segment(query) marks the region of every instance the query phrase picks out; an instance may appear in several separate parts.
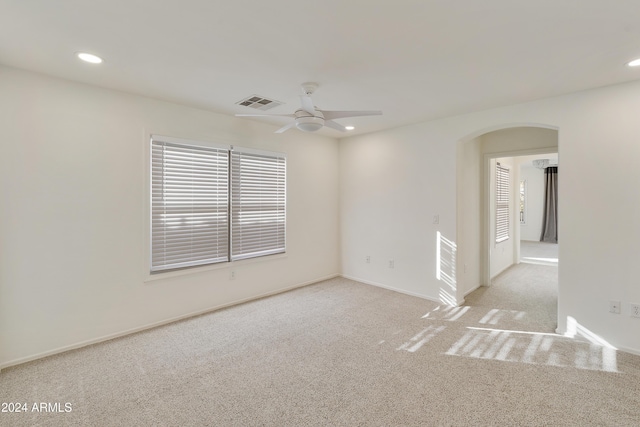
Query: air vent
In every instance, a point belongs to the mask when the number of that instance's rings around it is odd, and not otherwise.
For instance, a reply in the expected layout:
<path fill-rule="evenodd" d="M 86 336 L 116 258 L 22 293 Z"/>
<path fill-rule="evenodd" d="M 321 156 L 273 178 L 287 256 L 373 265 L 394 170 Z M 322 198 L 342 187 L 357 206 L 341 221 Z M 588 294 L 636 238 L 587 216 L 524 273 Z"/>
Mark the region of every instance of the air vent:
<path fill-rule="evenodd" d="M 264 111 L 278 106 L 284 103 L 277 101 L 260 96 L 256 95 L 252 95 L 236 103 L 236 104 Z"/>

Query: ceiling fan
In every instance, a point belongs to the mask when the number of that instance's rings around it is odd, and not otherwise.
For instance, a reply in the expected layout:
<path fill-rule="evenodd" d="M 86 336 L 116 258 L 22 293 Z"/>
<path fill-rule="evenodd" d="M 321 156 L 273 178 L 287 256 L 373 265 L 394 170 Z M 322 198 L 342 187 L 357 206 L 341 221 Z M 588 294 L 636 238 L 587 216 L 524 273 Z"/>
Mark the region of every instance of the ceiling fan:
<path fill-rule="evenodd" d="M 320 110 L 314 106 L 311 96 L 318 87 L 318 83 L 308 82 L 301 84 L 304 95 L 300 95 L 301 103 L 301 107 L 292 114 L 235 114 L 239 117 L 265 117 L 269 116 L 278 117 L 287 117 L 294 118 L 293 122 L 277 130 L 275 133 L 282 133 L 291 128 L 295 127 L 300 130 L 306 132 L 314 132 L 320 129 L 324 126 L 343 132 L 347 130 L 344 126 L 332 120 L 335 119 L 362 116 L 377 115 L 381 115 L 382 111 L 338 111 Z"/>

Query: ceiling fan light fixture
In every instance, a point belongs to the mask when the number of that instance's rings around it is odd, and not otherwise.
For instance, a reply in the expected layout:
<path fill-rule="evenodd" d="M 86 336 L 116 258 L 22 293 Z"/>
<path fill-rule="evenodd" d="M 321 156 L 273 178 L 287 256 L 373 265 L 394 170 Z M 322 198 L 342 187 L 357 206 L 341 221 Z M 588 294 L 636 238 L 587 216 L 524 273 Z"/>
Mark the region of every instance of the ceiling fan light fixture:
<path fill-rule="evenodd" d="M 306 132 L 314 132 L 320 130 L 324 125 L 324 119 L 319 117 L 298 117 L 296 120 L 296 127 L 300 130 Z"/>
<path fill-rule="evenodd" d="M 317 123 L 297 123 L 296 126 L 299 130 L 306 132 L 314 132 L 322 128 L 322 125 Z"/>

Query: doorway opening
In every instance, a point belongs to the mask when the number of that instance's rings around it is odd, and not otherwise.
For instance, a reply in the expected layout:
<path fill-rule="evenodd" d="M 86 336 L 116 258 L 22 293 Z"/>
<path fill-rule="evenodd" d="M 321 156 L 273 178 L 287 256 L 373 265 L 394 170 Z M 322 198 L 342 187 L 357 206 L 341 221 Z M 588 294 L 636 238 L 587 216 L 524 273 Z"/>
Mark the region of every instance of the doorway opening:
<path fill-rule="evenodd" d="M 553 332 L 557 323 L 557 299 L 558 291 L 557 266 L 559 262 L 558 245 L 540 247 L 539 236 L 533 237 L 539 230 L 543 199 L 540 181 L 543 177 L 543 171 L 534 167 L 533 162 L 539 160 L 558 161 L 558 131 L 547 127 L 519 126 L 487 132 L 461 143 L 459 154 L 458 218 L 459 270 L 464 274 L 459 283 L 468 303 L 486 305 L 501 304 L 500 309 L 530 313 L 525 317 L 534 322 L 528 326 L 523 324 L 522 329 Z"/>
<path fill-rule="evenodd" d="M 524 263 L 557 266 L 559 261 L 557 238 L 558 224 L 557 206 L 558 200 L 557 182 L 559 173 L 557 150 L 552 152 L 526 155 L 512 155 L 497 157 L 486 155 L 486 172 L 485 182 L 489 184 L 485 189 L 486 226 L 488 231 L 487 252 L 489 256 L 487 284 L 491 285 L 494 279 L 502 272 L 514 265 Z"/>

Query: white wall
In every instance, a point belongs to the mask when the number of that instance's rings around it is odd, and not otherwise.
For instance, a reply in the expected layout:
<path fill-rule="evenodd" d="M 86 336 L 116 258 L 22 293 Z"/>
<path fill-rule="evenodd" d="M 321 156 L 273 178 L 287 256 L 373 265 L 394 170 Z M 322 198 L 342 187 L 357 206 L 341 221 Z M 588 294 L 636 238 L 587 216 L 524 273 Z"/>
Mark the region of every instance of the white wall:
<path fill-rule="evenodd" d="M 326 278 L 339 274 L 338 219 L 338 145 L 334 139 L 292 131 L 274 136 L 275 127 L 146 98 L 65 81 L 2 67 L 0 71 L 0 184 L 0 367 L 157 323 Z M 157 277 L 150 281 L 145 267 L 149 249 L 146 242 L 148 189 L 146 149 L 150 133 L 202 140 L 229 142 L 241 146 L 284 152 L 288 155 L 287 254 Z M 231 267 L 237 272 L 235 280 L 230 279 Z"/>
<path fill-rule="evenodd" d="M 457 276 L 457 282 L 463 297 L 483 284 L 482 273 L 483 230 L 484 212 L 484 186 L 483 167 L 482 136 L 458 144 L 457 197 L 457 230 L 458 242 L 463 241 L 467 244 L 458 247 L 458 268 L 460 272 Z"/>
<path fill-rule="evenodd" d="M 452 249 L 447 241 L 455 242 L 456 204 L 456 156 L 455 145 L 433 142 L 416 135 L 413 126 L 390 131 L 346 139 L 340 142 L 341 212 L 341 241 L 343 276 L 416 295 L 454 303 L 461 299 L 450 286 L 449 278 L 455 275 L 455 264 L 449 264 Z M 447 260 L 435 258 L 439 250 L 448 254 Z M 434 224 L 434 215 L 439 217 L 439 224 Z M 394 260 L 394 268 L 389 267 L 390 260 Z M 365 262 L 368 255 L 371 263 Z"/>
<path fill-rule="evenodd" d="M 640 81 L 538 101 L 416 124 L 373 134 L 342 139 L 340 148 L 342 269 L 345 275 L 437 300 L 452 292 L 452 285 L 435 277 L 437 230 L 457 244 L 459 253 L 475 251 L 474 245 L 459 241 L 456 219 L 458 206 L 455 198 L 456 165 L 460 152 L 458 145 L 491 131 L 507 127 L 539 126 L 559 129 L 558 138 L 559 156 L 562 160 L 562 179 L 560 183 L 559 217 L 565 219 L 560 226 L 559 257 L 563 260 L 559 270 L 559 332 L 565 332 L 569 318 L 618 347 L 640 352 L 640 320 L 630 317 L 628 303 L 640 301 L 640 289 L 635 268 L 640 252 L 640 197 L 628 184 L 640 181 L 640 146 L 637 142 L 640 126 L 637 114 L 640 109 Z M 623 315 L 608 313 L 608 300 L 623 300 Z M 455 274 L 454 292 L 459 302 L 466 288 L 457 285 L 459 274 Z M 599 231 L 593 225 L 603 218 L 612 218 L 605 230 Z M 369 265 L 364 261 L 367 254 L 377 254 L 381 259 Z M 397 260 L 394 270 L 385 266 L 386 258 L 391 256 Z M 432 225 L 431 216 L 440 213 L 440 224 Z M 600 173 L 602 165 L 607 165 L 607 173 Z"/>
<path fill-rule="evenodd" d="M 520 167 L 521 179 L 526 180 L 525 210 L 526 218 L 526 223 L 520 226 L 521 235 L 520 236 L 521 240 L 532 241 L 539 241 L 542 229 L 542 225 L 544 204 L 544 170 L 533 167 L 530 161 L 526 163 L 520 163 Z"/>

